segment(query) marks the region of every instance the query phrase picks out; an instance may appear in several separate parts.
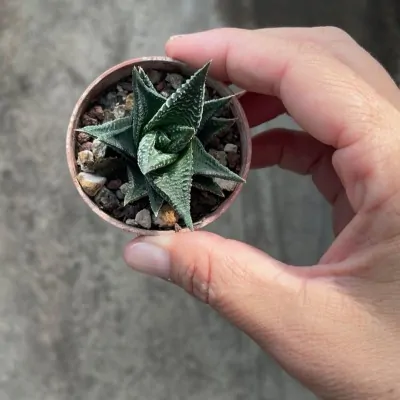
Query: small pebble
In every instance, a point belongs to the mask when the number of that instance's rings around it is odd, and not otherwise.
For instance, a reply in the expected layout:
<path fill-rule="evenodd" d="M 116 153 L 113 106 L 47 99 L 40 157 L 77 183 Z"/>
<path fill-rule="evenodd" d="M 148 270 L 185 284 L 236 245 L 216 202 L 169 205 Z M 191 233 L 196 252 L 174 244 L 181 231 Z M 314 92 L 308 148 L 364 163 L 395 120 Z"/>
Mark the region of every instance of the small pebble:
<path fill-rule="evenodd" d="M 107 179 L 104 177 L 84 172 L 80 172 L 77 176 L 77 179 L 81 186 L 83 190 L 88 196 L 93 197 L 103 188 L 106 183 Z"/>
<path fill-rule="evenodd" d="M 77 141 L 79 144 L 83 144 L 89 141 L 90 140 L 90 136 L 87 134 L 83 132 L 77 132 L 77 136 L 76 137 Z"/>
<path fill-rule="evenodd" d="M 106 155 L 107 149 L 107 145 L 98 139 L 95 139 L 93 142 L 92 147 L 92 151 L 95 159 L 98 160 L 104 159 Z"/>
<path fill-rule="evenodd" d="M 123 90 L 129 92 L 127 91 L 132 91 L 132 82 L 121 82 L 120 85 Z"/>
<path fill-rule="evenodd" d="M 105 110 L 104 113 L 104 121 L 102 122 L 108 122 L 114 120 L 115 118 L 114 114 L 109 110 Z"/>
<path fill-rule="evenodd" d="M 158 215 L 154 220 L 154 224 L 161 228 L 170 227 L 174 227 L 177 223 L 179 219 L 179 216 L 175 211 L 170 205 L 166 204 L 166 205 L 162 206 Z"/>
<path fill-rule="evenodd" d="M 94 162 L 94 157 L 92 152 L 88 150 L 84 150 L 80 152 L 79 151 L 77 158 L 77 163 L 80 167 L 83 172 L 94 172 L 93 168 Z"/>
<path fill-rule="evenodd" d="M 227 153 L 226 155 L 225 151 L 219 151 L 212 149 L 210 151 L 209 149 L 209 154 L 213 156 L 218 162 L 224 166 L 227 166 Z"/>
<path fill-rule="evenodd" d="M 84 114 L 82 118 L 82 122 L 83 126 L 87 126 L 96 125 L 98 124 L 98 120 L 97 119 L 90 116 L 86 113 L 87 114 Z"/>
<path fill-rule="evenodd" d="M 80 151 L 82 151 L 87 150 L 92 151 L 92 146 L 93 146 L 92 142 L 86 142 L 81 145 L 80 146 Z"/>
<path fill-rule="evenodd" d="M 227 157 L 228 163 L 229 168 L 234 169 L 239 165 L 240 161 L 240 155 L 236 153 L 227 153 Z"/>
<path fill-rule="evenodd" d="M 153 84 L 155 84 L 159 83 L 162 77 L 162 73 L 160 71 L 154 70 L 149 70 L 147 73 L 148 76 L 150 80 Z"/>
<path fill-rule="evenodd" d="M 170 73 L 166 76 L 165 80 L 171 84 L 172 88 L 176 90 L 177 89 L 182 85 L 184 79 L 181 75 L 174 73 Z"/>
<path fill-rule="evenodd" d="M 138 225 L 136 221 L 134 220 L 136 219 L 127 219 L 125 222 L 126 224 L 132 226 L 136 226 Z"/>
<path fill-rule="evenodd" d="M 121 185 L 119 189 L 125 197 L 126 193 L 127 194 L 129 187 L 129 183 L 125 183 Z"/>
<path fill-rule="evenodd" d="M 123 201 L 125 197 L 125 196 L 122 192 L 121 190 L 117 190 L 116 193 L 117 198 L 121 201 Z"/>
<path fill-rule="evenodd" d="M 210 147 L 216 149 L 218 149 L 220 145 L 220 139 L 217 137 L 219 136 L 213 135 L 210 140 L 209 143 Z"/>
<path fill-rule="evenodd" d="M 221 188 L 221 189 L 226 191 L 233 192 L 235 189 L 237 185 L 237 183 L 233 181 L 224 180 L 219 178 L 215 178 L 214 180 Z"/>
<path fill-rule="evenodd" d="M 118 105 L 114 108 L 113 113 L 114 115 L 116 119 L 117 119 L 121 118 L 125 116 L 125 110 L 126 112 L 125 105 Z"/>
<path fill-rule="evenodd" d="M 227 153 L 237 153 L 238 147 L 237 145 L 231 143 L 227 143 L 224 148 L 224 151 Z"/>
<path fill-rule="evenodd" d="M 119 179 L 115 179 L 108 182 L 107 187 L 108 189 L 113 190 L 117 190 L 121 187 L 122 183 L 123 182 Z"/>
<path fill-rule="evenodd" d="M 150 229 L 152 223 L 150 211 L 148 209 L 144 209 L 140 211 L 139 211 L 136 216 L 135 219 L 136 223 L 142 227 L 146 229 Z"/>
<path fill-rule="evenodd" d="M 156 89 L 159 93 L 160 92 L 165 88 L 165 82 L 162 81 L 160 82 L 156 85 Z"/>
<path fill-rule="evenodd" d="M 111 107 L 114 103 L 115 105 L 117 94 L 115 92 L 109 92 L 106 96 L 106 100 L 110 105 Z"/>
<path fill-rule="evenodd" d="M 104 119 L 104 111 L 101 105 L 95 105 L 88 113 L 91 117 L 96 118 L 100 121 L 103 121 Z"/>
<path fill-rule="evenodd" d="M 99 208 L 108 212 L 110 212 L 114 210 L 119 207 L 120 204 L 117 198 L 114 193 L 107 189 L 108 188 L 103 187 L 97 194 L 94 199 L 95 203 L 99 206 Z"/>
<path fill-rule="evenodd" d="M 134 102 L 133 93 L 132 93 L 128 95 L 125 102 L 125 108 L 127 111 L 131 111 L 133 108 Z"/>

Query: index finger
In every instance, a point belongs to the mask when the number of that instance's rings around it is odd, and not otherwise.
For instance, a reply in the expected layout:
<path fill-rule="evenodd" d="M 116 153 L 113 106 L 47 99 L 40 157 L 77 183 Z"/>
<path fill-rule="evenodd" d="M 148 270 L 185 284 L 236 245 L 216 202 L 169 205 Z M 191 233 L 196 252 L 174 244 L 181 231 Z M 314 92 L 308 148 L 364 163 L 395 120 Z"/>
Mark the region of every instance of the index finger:
<path fill-rule="evenodd" d="M 399 130 L 399 116 L 397 110 L 352 70 L 313 42 L 291 41 L 287 39 L 254 31 L 224 28 L 179 37 L 167 43 L 166 49 L 168 56 L 182 60 L 198 68 L 209 60 L 213 60 L 210 72 L 217 78 L 230 81 L 246 90 L 279 97 L 289 113 L 303 129 L 320 141 L 341 150 L 334 155 L 333 161 L 337 172 L 348 193 L 349 199 L 354 209 L 358 210 L 364 206 L 373 208 L 388 195 L 388 185 L 393 190 L 399 187 L 396 171 L 400 168 L 398 153 L 400 155 Z"/>

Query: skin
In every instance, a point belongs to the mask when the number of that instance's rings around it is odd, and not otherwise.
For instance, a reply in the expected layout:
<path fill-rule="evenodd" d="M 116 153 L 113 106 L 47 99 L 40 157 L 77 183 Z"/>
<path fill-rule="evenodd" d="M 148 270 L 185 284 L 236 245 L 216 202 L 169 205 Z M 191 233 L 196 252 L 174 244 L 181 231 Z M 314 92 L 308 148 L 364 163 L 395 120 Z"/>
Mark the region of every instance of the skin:
<path fill-rule="evenodd" d="M 310 174 L 317 188 L 332 206 L 332 218 L 336 239 L 317 265 L 303 268 L 287 265 L 248 245 L 203 232 L 157 237 L 140 237 L 127 244 L 124 260 L 135 270 L 169 280 L 212 307 L 247 334 L 278 361 L 288 372 L 323 399 L 400 399 L 400 92 L 383 67 L 345 33 L 337 28 L 320 27 L 316 28 L 286 28 L 257 30 L 221 29 L 171 38 L 166 45 L 167 55 L 198 67 L 213 58 L 211 72 L 216 78 L 233 83 L 247 91 L 240 99 L 253 127 L 287 111 L 304 130 L 298 133 L 278 128 L 254 137 L 252 168 L 263 168 L 276 165 L 303 175 Z"/>

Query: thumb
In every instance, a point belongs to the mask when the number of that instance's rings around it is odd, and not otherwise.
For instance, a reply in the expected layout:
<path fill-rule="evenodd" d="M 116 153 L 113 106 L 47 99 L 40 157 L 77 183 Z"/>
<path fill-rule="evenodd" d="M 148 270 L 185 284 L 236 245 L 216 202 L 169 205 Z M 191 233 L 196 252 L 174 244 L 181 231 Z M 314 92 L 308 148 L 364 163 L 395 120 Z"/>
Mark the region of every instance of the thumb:
<path fill-rule="evenodd" d="M 299 302 L 301 307 L 302 278 L 294 272 L 295 268 L 287 266 L 273 259 L 259 250 L 240 242 L 229 240 L 208 232 L 194 232 L 154 237 L 140 237 L 127 245 L 124 256 L 127 264 L 137 271 L 169 280 L 200 300 L 208 304 L 254 339 L 263 347 L 269 347 L 274 341 L 274 337 L 281 338 L 282 332 L 286 328 L 290 318 L 300 319 Z M 292 320 L 290 323 L 298 326 L 301 322 Z"/>

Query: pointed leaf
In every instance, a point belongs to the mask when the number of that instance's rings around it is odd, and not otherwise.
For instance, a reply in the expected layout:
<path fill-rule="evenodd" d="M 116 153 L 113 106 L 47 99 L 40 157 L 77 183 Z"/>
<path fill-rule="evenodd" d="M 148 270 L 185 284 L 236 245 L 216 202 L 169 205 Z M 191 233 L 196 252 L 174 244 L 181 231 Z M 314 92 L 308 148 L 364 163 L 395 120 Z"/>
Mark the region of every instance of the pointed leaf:
<path fill-rule="evenodd" d="M 200 190 L 207 191 L 216 195 L 220 197 L 225 197 L 223 192 L 221 188 L 212 178 L 201 176 L 194 176 L 193 179 L 192 186 Z"/>
<path fill-rule="evenodd" d="M 225 97 L 216 99 L 209 100 L 204 103 L 202 118 L 201 123 L 199 129 L 203 128 L 206 123 L 213 117 L 218 113 L 218 111 L 228 104 L 235 95 Z"/>
<path fill-rule="evenodd" d="M 98 139 L 106 144 L 122 155 L 128 158 L 136 158 L 136 153 L 135 155 L 134 149 L 132 133 L 132 128 L 131 126 L 122 132 L 116 135 L 112 134 L 104 134 L 98 137 Z"/>
<path fill-rule="evenodd" d="M 127 167 L 128 181 L 128 190 L 125 196 L 124 202 L 124 206 L 125 206 L 147 196 L 148 193 L 144 176 L 140 172 L 137 166 L 131 166 L 131 165 Z"/>
<path fill-rule="evenodd" d="M 116 135 L 125 131 L 131 126 L 131 120 L 129 116 L 122 118 L 107 122 L 100 125 L 92 125 L 77 129 L 75 130 L 77 131 L 86 133 L 91 136 L 97 138 L 102 135 L 106 134 L 111 136 Z"/>
<path fill-rule="evenodd" d="M 243 178 L 242 178 L 221 164 L 212 156 L 206 152 L 204 148 L 199 139 L 196 137 L 192 140 L 193 148 L 193 171 L 194 175 L 199 175 L 209 177 L 221 178 L 224 179 L 237 182 L 244 182 Z"/>
<path fill-rule="evenodd" d="M 176 211 L 183 219 L 186 225 L 193 231 L 193 222 L 191 217 L 190 208 L 191 187 L 193 171 L 193 157 L 192 144 L 190 144 L 177 161 L 173 164 L 167 167 L 162 170 L 156 171 L 150 175 L 153 185 L 161 192 L 166 200 Z"/>
<path fill-rule="evenodd" d="M 206 65 L 195 73 L 167 99 L 163 105 L 146 126 L 145 129 L 148 132 L 154 129 L 154 128 L 172 124 L 173 125 L 177 125 L 176 124 L 193 127 L 196 131 L 200 124 L 203 109 L 205 90 L 205 82 L 210 63 L 207 63 Z"/>
<path fill-rule="evenodd" d="M 148 180 L 147 179 L 146 186 L 147 184 L 147 189 L 150 201 L 150 204 L 153 214 L 157 217 L 162 206 L 164 202 L 164 198 L 154 189 Z"/>
<path fill-rule="evenodd" d="M 213 136 L 220 132 L 233 126 L 237 119 L 214 118 L 208 120 L 202 129 L 198 131 L 197 136 L 204 145 L 205 145 L 210 141 Z"/>
<path fill-rule="evenodd" d="M 177 153 L 183 150 L 189 143 L 195 135 L 196 132 L 194 128 L 185 126 L 169 126 L 165 128 L 165 132 L 171 140 L 170 144 L 164 148 L 164 151 L 168 153 Z"/>
<path fill-rule="evenodd" d="M 165 102 L 165 97 L 158 93 L 150 79 L 147 74 L 144 70 L 143 68 L 139 68 L 139 73 L 145 85 L 151 90 L 154 95 L 164 102 Z"/>
<path fill-rule="evenodd" d="M 137 157 L 139 167 L 142 173 L 146 175 L 151 172 L 164 167 L 171 164 L 176 161 L 180 156 L 177 154 L 164 153 L 155 148 L 157 134 L 152 132 L 145 135 L 141 140 L 139 146 Z"/>
<path fill-rule="evenodd" d="M 166 133 L 162 131 L 158 131 L 157 133 L 156 144 L 156 148 L 161 150 L 167 148 L 167 146 L 171 143 L 171 139 L 168 137 Z"/>
<path fill-rule="evenodd" d="M 156 96 L 153 90 L 148 87 L 141 76 L 140 68 L 134 67 L 132 75 L 132 82 L 134 101 L 134 105 L 131 116 L 132 120 L 134 144 L 136 150 L 138 148 L 142 133 L 144 127 L 148 122 L 157 112 L 165 102 L 165 99 L 161 96 Z"/>

